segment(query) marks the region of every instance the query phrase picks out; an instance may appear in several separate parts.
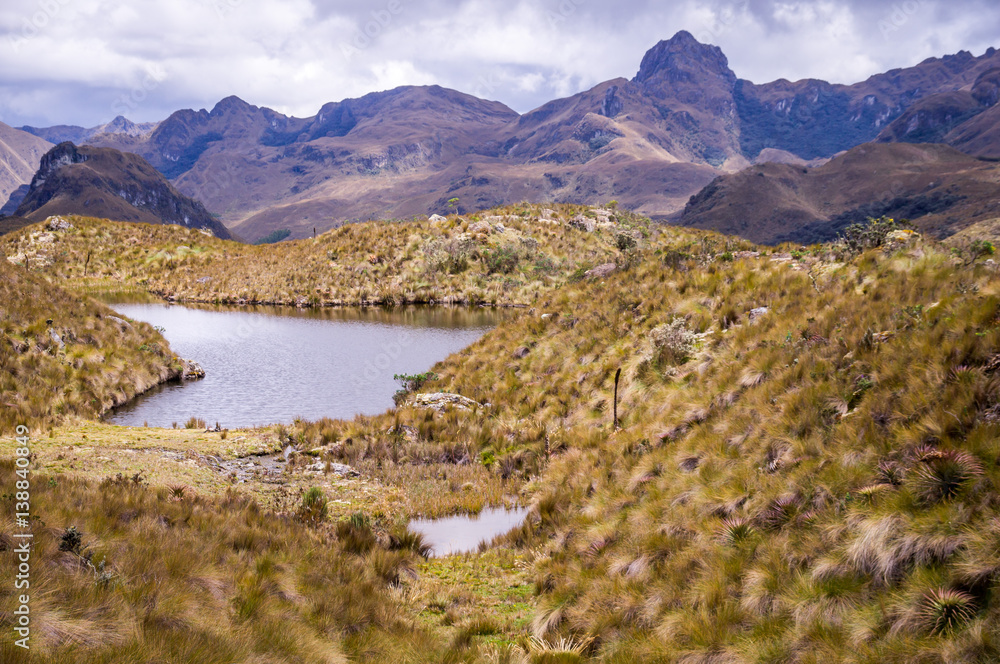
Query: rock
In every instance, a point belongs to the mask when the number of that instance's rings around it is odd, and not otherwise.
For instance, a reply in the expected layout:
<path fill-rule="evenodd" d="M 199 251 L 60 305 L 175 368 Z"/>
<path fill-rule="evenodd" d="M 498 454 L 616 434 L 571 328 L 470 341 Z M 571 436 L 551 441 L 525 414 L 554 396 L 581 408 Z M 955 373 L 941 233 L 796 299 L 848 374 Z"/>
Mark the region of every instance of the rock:
<path fill-rule="evenodd" d="M 50 338 L 59 346 L 60 350 L 65 350 L 65 343 L 62 339 L 56 332 L 55 330 L 51 329 L 49 331 Z"/>
<path fill-rule="evenodd" d="M 586 232 L 592 232 L 596 229 L 596 224 L 595 220 L 578 214 L 569 221 L 570 226 Z"/>
<path fill-rule="evenodd" d="M 49 244 L 53 243 L 56 239 L 54 234 L 50 232 L 43 232 L 39 233 L 32 233 L 30 237 L 32 244 Z"/>
<path fill-rule="evenodd" d="M 450 393 L 438 392 L 436 393 L 423 393 L 414 395 L 413 400 L 413 405 L 417 407 L 431 408 L 439 411 L 443 411 L 450 406 L 464 410 L 469 410 L 480 407 L 479 403 L 466 397 L 456 394 Z"/>
<path fill-rule="evenodd" d="M 205 372 L 198 363 L 190 360 L 181 359 L 182 366 L 181 375 L 184 380 L 191 380 L 203 378 L 206 376 Z"/>
<path fill-rule="evenodd" d="M 52 216 L 46 219 L 46 228 L 50 231 L 61 231 L 74 228 L 67 220 L 59 216 Z"/>
<path fill-rule="evenodd" d="M 518 359 L 522 359 L 528 355 L 530 351 L 527 346 L 522 346 L 515 350 L 513 354 L 514 358 Z"/>
<path fill-rule="evenodd" d="M 117 323 L 124 328 L 132 329 L 131 323 L 119 317 L 111 315 L 109 315 L 104 318 L 112 321 Z"/>
<path fill-rule="evenodd" d="M 407 425 L 399 425 L 399 431 L 403 439 L 410 443 L 418 441 L 418 432 L 414 427 Z M 395 425 L 386 429 L 386 434 L 391 436 L 397 433 Z"/>
<path fill-rule="evenodd" d="M 541 210 L 541 217 L 550 219 L 556 216 L 556 212 L 554 210 L 546 208 Z"/>
<path fill-rule="evenodd" d="M 305 467 L 305 472 L 312 473 L 331 473 L 340 477 L 351 478 L 360 477 L 360 473 L 349 465 L 333 462 L 317 461 Z"/>
<path fill-rule="evenodd" d="M 495 232 L 500 233 L 505 233 L 507 229 L 506 228 L 502 223 L 496 223 L 494 227 Z"/>
<path fill-rule="evenodd" d="M 616 263 L 606 263 L 597 266 L 585 272 L 585 277 L 592 278 L 605 278 L 614 272 L 617 268 Z"/>
<path fill-rule="evenodd" d="M 885 238 L 885 243 L 889 248 L 893 248 L 906 245 L 916 241 L 920 238 L 920 234 L 914 231 L 906 229 L 895 230 L 888 233 Z"/>
<path fill-rule="evenodd" d="M 195 281 L 199 284 L 206 284 L 212 281 L 212 277 L 210 276 L 204 276 L 199 278 Z"/>
<path fill-rule="evenodd" d="M 474 234 L 487 234 L 491 233 L 493 229 L 489 222 L 485 221 L 479 221 L 472 224 L 468 227 L 468 232 Z"/>
<path fill-rule="evenodd" d="M 447 221 L 447 218 L 437 214 L 430 215 L 427 219 L 433 224 L 439 224 Z"/>
<path fill-rule="evenodd" d="M 752 309 L 749 313 L 749 320 L 752 322 L 761 316 L 766 315 L 769 311 L 769 307 L 759 307 Z"/>

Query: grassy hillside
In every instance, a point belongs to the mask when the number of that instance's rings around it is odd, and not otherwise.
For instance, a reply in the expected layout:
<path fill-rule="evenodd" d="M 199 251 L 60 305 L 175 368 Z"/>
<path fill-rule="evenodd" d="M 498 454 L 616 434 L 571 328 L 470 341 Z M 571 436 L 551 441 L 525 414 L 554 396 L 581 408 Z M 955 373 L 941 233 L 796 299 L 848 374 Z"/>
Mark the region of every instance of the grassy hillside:
<path fill-rule="evenodd" d="M 394 414 L 429 442 L 462 440 L 498 474 L 527 474 L 535 511 L 531 523 L 511 538 L 534 557 L 536 601 L 532 633 L 549 643 L 575 644 L 597 661 L 864 661 L 996 661 L 998 653 L 997 532 L 1000 384 L 993 373 L 1000 362 L 1000 303 L 995 266 L 965 260 L 928 244 L 886 252 L 879 249 L 842 263 L 834 254 L 730 257 L 710 241 L 664 248 L 627 272 L 551 293 L 517 321 L 503 326 L 437 367 L 442 379 L 423 389 L 454 391 L 493 405 L 481 414 L 431 419 L 403 410 Z M 611 427 L 614 374 L 621 368 L 620 431 Z M 336 436 L 344 424 L 304 426 L 303 435 Z"/>
<path fill-rule="evenodd" d="M 621 248 L 641 247 L 650 233 L 647 220 L 629 213 L 564 205 L 549 211 L 527 205 L 502 208 L 466 219 L 453 216 L 443 221 L 373 222 L 345 225 L 314 238 L 258 247 L 228 242 L 188 229 L 140 224 L 124 224 L 69 216 L 72 228 L 47 234 L 41 225 L 2 237 L 3 252 L 74 287 L 133 286 L 181 300 L 213 302 L 272 303 L 303 305 L 438 303 L 498 304 L 531 303 L 539 294 L 596 265 L 621 259 Z"/>
<path fill-rule="evenodd" d="M 49 424 L 67 415 L 93 417 L 172 377 L 178 376 L 182 366 L 161 335 L 148 324 L 119 319 L 110 308 L 52 285 L 40 276 L 0 259 L 0 391 L 3 408 L 0 412 L 0 435 L 11 435 L 17 425 Z"/>
<path fill-rule="evenodd" d="M 196 646 L 202 661 L 338 661 L 557 662 L 993 662 L 1000 658 L 1000 521 L 1000 284 L 995 263 L 966 243 L 952 249 L 911 237 L 855 255 L 836 245 L 789 252 L 756 250 L 744 242 L 678 229 L 655 229 L 635 245 L 610 243 L 611 226 L 592 234 L 564 225 L 542 245 L 563 267 L 554 279 L 531 279 L 518 261 L 519 285 L 506 300 L 531 305 L 441 364 L 419 392 L 452 391 L 479 402 L 474 409 L 435 411 L 411 401 L 381 416 L 306 423 L 262 433 L 239 432 L 242 447 L 227 439 L 84 425 L 62 428 L 37 441 L 39 472 L 52 473 L 56 487 L 43 493 L 53 594 L 66 616 L 97 625 L 105 614 L 122 618 L 99 645 L 45 632 L 46 662 L 72 651 L 75 661 L 111 661 L 112 643 L 149 651 L 165 661 L 193 661 Z M 287 262 L 282 298 L 307 297 L 309 247 L 325 253 L 338 235 L 268 247 L 240 247 L 195 235 L 136 242 L 104 260 L 98 282 L 82 272 L 83 249 L 147 227 L 79 221 L 80 238 L 67 233 L 35 267 L 77 287 L 98 288 L 118 270 L 123 284 L 181 283 L 226 259 L 239 271 L 253 258 L 273 285 Z M 533 505 L 529 521 L 493 553 L 423 563 L 395 529 L 413 514 L 442 514 L 516 499 Z M 262 481 L 234 485 L 235 498 L 199 458 L 217 454 L 224 460 L 252 453 L 254 435 L 266 450 L 290 440 L 299 453 L 281 477 L 292 498 L 282 502 Z M 86 575 L 72 577 L 56 551 L 61 529 L 75 522 L 130 580 L 106 599 Z M 190 510 L 195 513 L 179 546 L 202 566 L 197 573 L 172 566 L 175 544 L 161 557 L 144 548 Z M 369 235 L 421 248 L 444 229 L 421 223 L 370 227 Z M 318 525 L 308 525 L 298 507 L 310 481 L 337 498 Z M 435 293 L 461 293 L 483 268 L 483 253 L 456 275 L 438 273 Z M 427 264 L 417 250 L 411 258 L 382 264 L 405 292 Z M 155 465 L 154 487 L 142 489 L 99 477 L 114 469 L 139 470 Z M 361 470 L 354 483 L 307 471 L 313 456 Z M 622 266 L 609 275 L 582 277 L 582 266 L 611 256 Z M 140 516 L 122 523 L 90 510 L 124 504 Z M 131 268 L 168 245 L 184 257 L 150 260 L 141 276 Z M 308 555 L 328 573 L 318 585 L 298 561 Z M 168 488 L 174 473 L 196 494 L 188 499 Z M 151 458 L 163 450 L 192 452 L 171 464 Z M 183 604 L 149 604 L 148 595 L 184 597 Z M 147 579 L 160 579 L 172 592 L 152 594 Z M 613 427 L 615 378 L 619 369 L 618 428 Z M 26 255 L 30 228 L 12 241 Z M 96 452 L 104 444 L 117 451 L 109 464 Z M 376 246 L 357 235 L 357 255 Z M 110 614 L 89 609 L 104 601 L 115 602 Z M 272 628 L 278 615 L 288 631 Z"/>

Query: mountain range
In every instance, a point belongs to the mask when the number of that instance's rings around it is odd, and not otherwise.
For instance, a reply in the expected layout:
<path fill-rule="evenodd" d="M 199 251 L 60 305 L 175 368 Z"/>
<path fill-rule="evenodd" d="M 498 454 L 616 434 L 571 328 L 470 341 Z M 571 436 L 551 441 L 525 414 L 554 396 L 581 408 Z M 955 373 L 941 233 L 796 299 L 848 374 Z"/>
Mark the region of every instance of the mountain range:
<path fill-rule="evenodd" d="M 187 196 L 200 200 L 238 235 L 253 241 L 277 229 L 289 229 L 295 239 L 354 219 L 398 217 L 448 211 L 468 212 L 513 201 L 598 203 L 611 200 L 656 219 L 711 224 L 707 210 L 682 212 L 692 196 L 721 176 L 730 176 L 756 164 L 778 162 L 792 168 L 819 166 L 840 153 L 870 142 L 942 142 L 972 156 L 1000 157 L 998 94 L 1000 87 L 1000 56 L 993 47 L 977 58 L 966 51 L 877 75 L 847 86 L 813 79 L 756 84 L 736 77 L 722 51 L 682 31 L 646 52 L 633 79 L 614 79 L 521 115 L 502 104 L 435 86 L 408 86 L 324 105 L 314 117 L 294 118 L 229 96 L 210 110 L 180 110 L 156 125 L 136 125 L 123 118 L 76 136 L 78 142 L 140 154 Z M 764 234 L 768 237 L 817 237 L 830 234 L 814 226 L 830 220 L 820 213 L 787 222 L 814 224 L 808 232 L 796 234 L 794 228 Z M 22 128 L 40 137 L 62 140 L 81 128 Z M 945 157 L 943 152 L 926 151 L 925 158 Z M 770 179 L 773 168 L 754 171 Z"/>

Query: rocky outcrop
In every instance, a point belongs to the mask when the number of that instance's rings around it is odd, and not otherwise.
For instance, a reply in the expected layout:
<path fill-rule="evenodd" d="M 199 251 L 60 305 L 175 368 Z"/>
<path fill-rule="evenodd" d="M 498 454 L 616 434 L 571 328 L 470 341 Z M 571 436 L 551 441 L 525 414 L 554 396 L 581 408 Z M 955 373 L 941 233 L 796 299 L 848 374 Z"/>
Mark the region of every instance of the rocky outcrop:
<path fill-rule="evenodd" d="M 443 411 L 449 408 L 456 408 L 462 410 L 470 410 L 481 407 L 479 403 L 466 397 L 452 393 L 436 392 L 438 393 L 424 393 L 413 395 L 412 404 L 416 407 L 430 408 L 439 411 Z"/>
<path fill-rule="evenodd" d="M 590 278 L 604 278 L 615 272 L 617 268 L 617 266 L 614 262 L 599 265 L 585 272 L 585 277 Z"/>
<path fill-rule="evenodd" d="M 181 370 L 181 378 L 185 380 L 192 380 L 204 378 L 206 374 L 200 364 L 194 361 L 181 358 L 180 359 L 182 367 Z"/>
<path fill-rule="evenodd" d="M 157 224 L 175 224 L 196 229 L 207 229 L 220 238 L 231 239 L 229 231 L 205 209 L 202 204 L 181 194 L 162 175 L 140 156 L 111 149 L 80 146 L 65 142 L 54 147 L 42 157 L 41 164 L 32 181 L 28 192 L 16 210 L 17 215 L 37 222 L 51 215 L 79 215 L 105 218 L 117 221 L 133 221 Z"/>

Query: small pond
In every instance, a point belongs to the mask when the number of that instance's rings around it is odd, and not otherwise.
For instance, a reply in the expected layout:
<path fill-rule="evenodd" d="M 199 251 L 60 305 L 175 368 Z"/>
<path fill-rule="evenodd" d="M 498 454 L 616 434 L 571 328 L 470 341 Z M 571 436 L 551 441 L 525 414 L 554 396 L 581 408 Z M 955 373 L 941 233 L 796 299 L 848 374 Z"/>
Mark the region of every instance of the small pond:
<path fill-rule="evenodd" d="M 425 542 L 433 547 L 432 554 L 435 558 L 458 553 L 476 552 L 481 542 L 489 542 L 497 536 L 502 535 L 521 525 L 528 514 L 528 508 L 518 507 L 516 508 L 485 508 L 477 515 L 464 515 L 435 519 L 414 519 L 408 526 L 409 530 L 423 534 Z"/>
<path fill-rule="evenodd" d="M 474 342 L 500 320 L 501 313 L 493 310 L 443 307 L 301 309 L 269 306 L 241 307 L 181 305 L 158 303 L 110 303 L 119 314 L 158 326 L 178 356 L 198 362 L 206 372 L 205 379 L 164 384 L 113 411 L 105 419 L 111 423 L 134 426 L 183 426 L 191 416 L 203 419 L 208 425 L 232 428 L 291 421 L 298 416 L 310 421 L 322 418 L 351 418 L 358 414 L 377 414 L 393 406 L 392 396 L 399 386 L 392 375 L 421 373 L 430 369 L 435 363 Z"/>

